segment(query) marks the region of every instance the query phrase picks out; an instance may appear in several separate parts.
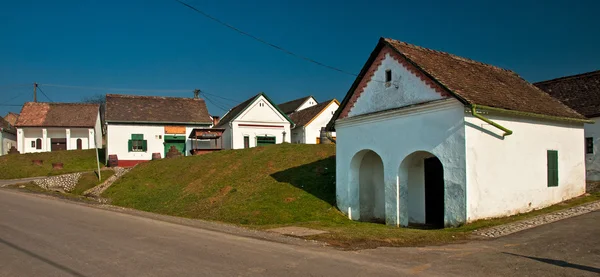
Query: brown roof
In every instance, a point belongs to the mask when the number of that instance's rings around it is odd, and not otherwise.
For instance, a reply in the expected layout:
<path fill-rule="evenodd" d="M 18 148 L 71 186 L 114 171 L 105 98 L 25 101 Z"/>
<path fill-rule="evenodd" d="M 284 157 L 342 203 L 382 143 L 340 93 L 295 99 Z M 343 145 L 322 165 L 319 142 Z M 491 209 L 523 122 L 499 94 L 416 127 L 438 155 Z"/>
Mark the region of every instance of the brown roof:
<path fill-rule="evenodd" d="M 120 95 L 118 94 L 106 94 L 106 107 L 105 122 L 112 122 L 156 123 L 170 123 L 179 124 L 183 123 L 204 124 L 211 124 L 212 120 L 208 112 L 205 101 L 199 98 L 160 97 L 152 96 Z"/>
<path fill-rule="evenodd" d="M 313 96 L 307 96 L 301 98 L 289 101 L 278 105 L 279 109 L 283 111 L 284 113 L 289 115 L 290 114 L 294 112 L 305 102 L 310 98 L 313 98 Z"/>
<path fill-rule="evenodd" d="M 296 124 L 296 127 L 301 126 L 305 126 L 309 123 L 333 102 L 337 102 L 336 98 L 331 100 L 325 101 L 316 105 L 296 112 L 290 115 L 290 119 Z"/>
<path fill-rule="evenodd" d="M 346 116 L 358 97 L 352 95 L 357 91 L 362 91 L 359 87 L 363 78 L 370 78 L 369 70 L 377 57 L 380 51 L 388 49 L 397 60 L 425 81 L 430 86 L 443 95 L 448 94 L 456 98 L 467 106 L 476 105 L 485 106 L 507 110 L 549 116 L 584 120 L 586 118 L 523 79 L 515 72 L 447 53 L 429 49 L 387 38 L 382 37 L 342 102 L 332 121 Z"/>
<path fill-rule="evenodd" d="M 10 112 L 3 118 L 11 124 L 11 125 L 15 125 L 18 118 L 19 114 L 13 113 L 14 112 Z"/>
<path fill-rule="evenodd" d="M 99 111 L 99 104 L 75 103 L 52 103 L 26 102 L 23 107 L 15 125 L 17 127 L 95 127 Z"/>
<path fill-rule="evenodd" d="M 16 131 L 14 127 L 6 120 L 2 118 L 0 118 L 0 130 L 1 130 L 8 133 L 15 134 L 16 134 Z"/>
<path fill-rule="evenodd" d="M 226 113 L 223 117 L 218 123 L 218 124 L 214 126 L 216 128 L 224 126 L 231 121 L 235 120 L 240 114 L 244 111 L 258 98 L 262 96 L 276 109 L 292 124 L 294 123 L 291 120 L 278 106 L 274 104 L 271 100 L 266 94 L 261 92 L 234 107 Z"/>
<path fill-rule="evenodd" d="M 545 91 L 565 104 L 588 118 L 596 117 L 600 116 L 600 70 L 596 71 L 570 76 L 549 80 L 533 84 Z"/>

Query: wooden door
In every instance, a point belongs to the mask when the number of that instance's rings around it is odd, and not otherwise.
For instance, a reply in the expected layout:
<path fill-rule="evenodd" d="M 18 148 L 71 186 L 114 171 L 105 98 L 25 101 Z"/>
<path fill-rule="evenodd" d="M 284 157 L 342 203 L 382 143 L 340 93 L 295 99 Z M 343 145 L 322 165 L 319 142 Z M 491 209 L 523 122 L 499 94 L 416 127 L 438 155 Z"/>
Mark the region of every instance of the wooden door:
<path fill-rule="evenodd" d="M 66 138 L 51 138 L 51 151 L 58 151 L 67 150 L 66 145 Z"/>

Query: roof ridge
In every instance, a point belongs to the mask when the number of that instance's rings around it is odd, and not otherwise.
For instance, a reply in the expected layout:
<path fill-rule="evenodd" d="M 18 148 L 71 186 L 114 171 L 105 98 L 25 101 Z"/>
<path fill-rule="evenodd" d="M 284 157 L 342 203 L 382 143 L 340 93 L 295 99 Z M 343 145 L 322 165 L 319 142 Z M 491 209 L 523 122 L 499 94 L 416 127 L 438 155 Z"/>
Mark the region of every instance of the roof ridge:
<path fill-rule="evenodd" d="M 141 98 L 148 99 L 172 99 L 185 100 L 189 100 L 204 101 L 204 99 L 202 98 L 185 97 L 167 96 L 156 96 L 140 95 L 120 94 L 106 94 L 106 97 L 124 98 L 137 99 Z"/>
<path fill-rule="evenodd" d="M 420 50 L 449 56 L 449 57 L 465 62 L 486 66 L 494 69 L 513 73 L 518 75 L 517 73 L 509 69 L 507 69 L 497 66 L 490 64 L 485 63 L 468 58 L 460 56 L 450 53 L 433 49 L 427 48 L 420 46 L 416 45 L 390 38 L 383 38 L 389 42 L 393 42 L 401 44 L 405 46 Z"/>
<path fill-rule="evenodd" d="M 29 101 L 31 102 L 25 102 L 24 105 L 27 104 L 38 104 L 57 105 L 97 105 L 95 106 L 100 105 L 96 103 L 92 103 L 74 102 L 35 102 Z M 18 113 L 14 113 L 15 115 L 19 115 Z"/>
<path fill-rule="evenodd" d="M 560 81 L 578 78 L 590 76 L 593 76 L 597 74 L 600 74 L 600 70 L 596 70 L 594 71 L 586 72 L 573 75 L 559 77 L 551 79 L 533 83 L 534 85 L 551 83 Z"/>

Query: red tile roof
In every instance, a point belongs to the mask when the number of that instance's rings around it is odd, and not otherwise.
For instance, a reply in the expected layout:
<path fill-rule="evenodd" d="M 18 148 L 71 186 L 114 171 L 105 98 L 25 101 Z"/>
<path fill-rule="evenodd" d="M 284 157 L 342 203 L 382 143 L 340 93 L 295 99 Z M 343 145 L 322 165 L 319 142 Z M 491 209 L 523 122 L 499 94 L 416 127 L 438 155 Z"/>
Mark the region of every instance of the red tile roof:
<path fill-rule="evenodd" d="M 581 114 L 589 118 L 600 116 L 600 70 L 591 72 L 558 78 L 536 83 L 534 85 L 545 91 L 568 106 L 577 111 Z"/>
<path fill-rule="evenodd" d="M 106 110 L 105 121 L 109 123 L 112 122 L 153 123 L 179 124 L 183 123 L 204 124 L 212 124 L 212 120 L 208 112 L 205 101 L 199 98 L 164 97 L 110 94 L 106 94 Z"/>
<path fill-rule="evenodd" d="M 15 125 L 17 127 L 74 127 L 91 128 L 95 127 L 99 111 L 99 104 L 69 103 L 54 103 L 26 102 L 23 107 Z"/>
<path fill-rule="evenodd" d="M 333 102 L 337 102 L 336 98 L 331 100 L 325 101 L 318 104 L 296 112 L 290 115 L 290 119 L 296 124 L 296 127 L 305 126 L 309 123 Z"/>

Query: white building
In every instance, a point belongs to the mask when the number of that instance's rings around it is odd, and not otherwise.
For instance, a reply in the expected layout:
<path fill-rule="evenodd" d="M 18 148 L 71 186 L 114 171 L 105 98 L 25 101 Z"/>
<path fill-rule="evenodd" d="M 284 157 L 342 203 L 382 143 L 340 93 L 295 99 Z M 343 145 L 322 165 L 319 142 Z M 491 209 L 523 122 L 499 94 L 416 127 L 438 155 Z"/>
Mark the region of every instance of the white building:
<path fill-rule="evenodd" d="M 318 103 L 315 98 L 311 95 L 309 96 L 303 97 L 298 99 L 292 100 L 278 105 L 279 109 L 284 113 L 289 116 L 294 113 L 301 110 L 317 105 Z"/>
<path fill-rule="evenodd" d="M 16 129 L 6 120 L 0 117 L 0 156 L 7 154 L 9 150 L 13 147 L 17 147 Z"/>
<path fill-rule="evenodd" d="M 380 221 L 392 225 L 426 224 L 436 226 L 454 226 L 479 219 L 506 216 L 541 208 L 581 195 L 585 192 L 585 180 L 583 126 L 587 119 L 521 78 L 513 72 L 467 59 L 382 37 L 342 102 L 329 127 L 337 131 L 336 176 L 337 206 L 352 219 L 364 221 Z"/>
<path fill-rule="evenodd" d="M 248 148 L 273 144 L 279 144 L 283 142 L 290 142 L 290 129 L 293 125 L 293 123 L 286 114 L 281 111 L 264 93 L 259 93 L 233 108 L 227 113 L 223 117 L 214 128 L 224 128 L 223 139 L 223 145 L 225 149 L 237 149 Z"/>
<path fill-rule="evenodd" d="M 292 143 L 315 144 L 321 143 L 321 129 L 325 127 L 329 122 L 338 108 L 340 103 L 335 98 L 300 110 L 293 113 L 288 117 L 295 123 L 295 127 L 292 130 Z M 335 133 L 331 136 L 335 137 Z"/>
<path fill-rule="evenodd" d="M 559 78 L 533 84 L 545 91 L 565 104 L 594 122 L 593 124 L 587 124 L 584 126 L 585 140 L 585 150 L 586 176 L 587 180 L 594 181 L 600 181 L 600 157 L 599 153 L 600 137 L 600 70 L 597 71 Z"/>
<path fill-rule="evenodd" d="M 105 121 L 107 132 L 107 159 L 111 156 L 118 158 L 118 166 L 132 166 L 138 163 L 151 160 L 154 153 L 164 159 L 169 151 L 175 151 L 184 156 L 192 155 L 194 151 L 199 149 L 215 151 L 221 149 L 220 141 L 210 140 L 197 140 L 190 138 L 195 128 L 210 128 L 213 123 L 207 109 L 205 101 L 197 97 L 190 98 L 145 96 L 106 94 L 106 110 Z"/>
<path fill-rule="evenodd" d="M 66 150 L 79 150 L 97 148 L 101 148 L 102 135 L 98 104 L 70 103 L 50 103 L 26 102 L 23 107 L 15 125 L 17 129 L 17 144 L 19 153 L 29 153 L 44 152 Z"/>

